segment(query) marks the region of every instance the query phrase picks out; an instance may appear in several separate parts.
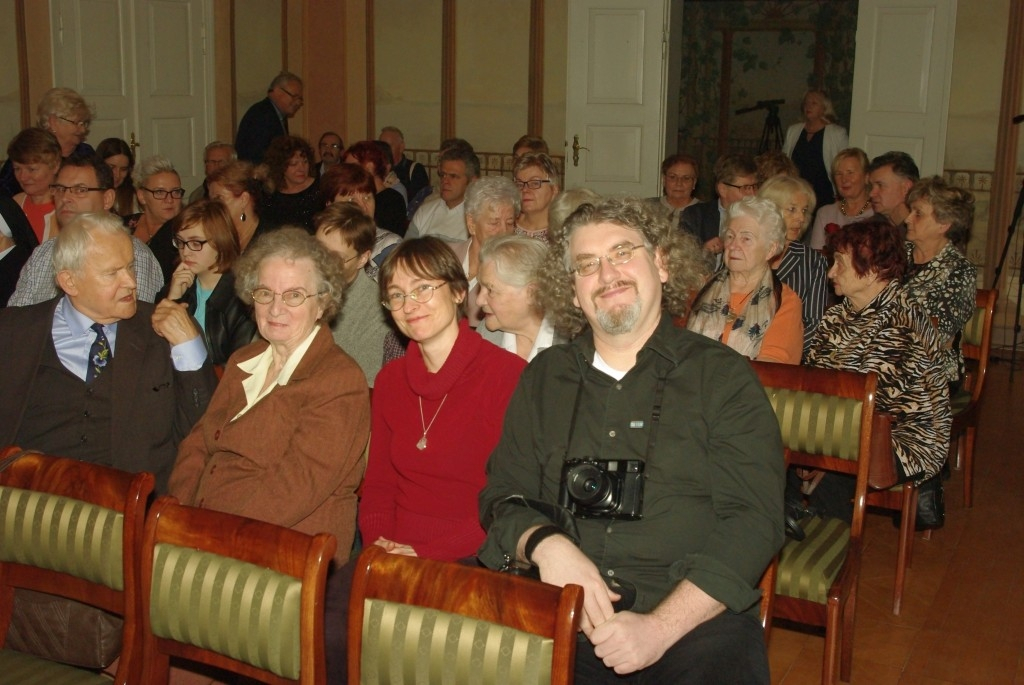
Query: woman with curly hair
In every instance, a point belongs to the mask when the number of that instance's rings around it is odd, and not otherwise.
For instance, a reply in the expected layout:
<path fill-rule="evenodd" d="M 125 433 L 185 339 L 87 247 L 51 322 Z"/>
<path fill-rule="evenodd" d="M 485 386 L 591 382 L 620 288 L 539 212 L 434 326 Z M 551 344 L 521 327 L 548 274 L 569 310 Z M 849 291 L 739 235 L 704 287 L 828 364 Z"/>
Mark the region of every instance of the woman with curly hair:
<path fill-rule="evenodd" d="M 322 208 L 323 204 L 316 179 L 310 172 L 314 157 L 312 149 L 308 142 L 301 137 L 288 135 L 275 138 L 268 149 L 264 158 L 266 178 L 265 183 L 269 196 L 260 211 L 261 216 L 273 226 L 295 225 L 305 228 L 311 235 L 314 231 L 313 216 Z"/>
<path fill-rule="evenodd" d="M 879 410 L 893 415 L 892 440 L 895 466 L 902 480 L 919 481 L 919 527 L 941 525 L 941 469 L 948 451 L 951 420 L 948 385 L 943 367 L 940 339 L 926 312 L 901 285 L 908 264 L 899 232 L 885 217 L 875 217 L 843 227 L 829 237 L 827 248 L 835 260 L 828 274 L 843 302 L 829 309 L 821 320 L 808 353 L 807 363 L 816 367 L 878 373 L 876 401 Z M 810 505 L 824 514 L 849 519 L 852 513 L 853 477 L 825 474 L 810 496 Z M 934 512 L 925 519 L 926 510 Z"/>
<path fill-rule="evenodd" d="M 945 373 L 953 391 L 959 387 L 964 375 L 964 364 L 959 342 L 959 335 L 975 309 L 976 269 L 961 253 L 966 246 L 974 215 L 974 197 L 969 191 L 949 185 L 938 175 L 917 182 L 908 194 L 907 202 L 911 210 L 906 220 L 907 230 L 906 248 L 908 264 L 904 285 L 910 296 L 918 302 L 935 322 L 943 348 L 941 352 Z"/>

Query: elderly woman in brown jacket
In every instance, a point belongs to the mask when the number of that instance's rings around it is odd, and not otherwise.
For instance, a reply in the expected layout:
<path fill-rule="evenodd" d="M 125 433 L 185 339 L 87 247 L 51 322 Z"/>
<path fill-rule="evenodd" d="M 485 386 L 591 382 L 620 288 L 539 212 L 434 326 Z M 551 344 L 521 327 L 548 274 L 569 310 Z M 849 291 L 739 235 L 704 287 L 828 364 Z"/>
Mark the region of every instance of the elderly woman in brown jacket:
<path fill-rule="evenodd" d="M 300 229 L 286 228 L 260 237 L 236 263 L 236 293 L 254 308 L 254 318 L 263 339 L 234 352 L 205 415 L 181 444 L 168 489 L 184 503 L 250 517 L 309 533 L 325 531 L 337 536 L 336 563 L 347 561 L 355 534 L 356 490 L 364 469 L 363 455 L 369 435 L 369 397 L 366 379 L 356 362 L 335 345 L 328 322 L 341 306 L 344 283 L 338 262 L 313 238 Z"/>

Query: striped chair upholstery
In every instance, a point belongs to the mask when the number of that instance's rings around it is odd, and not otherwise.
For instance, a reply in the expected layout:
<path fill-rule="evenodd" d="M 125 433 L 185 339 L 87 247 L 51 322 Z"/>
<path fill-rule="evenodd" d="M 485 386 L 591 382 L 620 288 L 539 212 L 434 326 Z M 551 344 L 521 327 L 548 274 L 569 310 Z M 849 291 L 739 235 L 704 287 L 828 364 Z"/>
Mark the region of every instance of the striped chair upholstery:
<path fill-rule="evenodd" d="M 787 540 L 766 577 L 774 576 L 774 594 L 769 615 L 826 628 L 821 683 L 832 685 L 838 677 L 849 682 L 852 665 L 853 633 L 864 524 L 864 514 L 873 450 L 883 432 L 876 432 L 879 414 L 875 411 L 876 374 L 757 362 L 751 362 L 776 413 L 788 464 L 849 475 L 856 480 L 851 524 L 831 518 L 807 517 L 800 522 L 807 536 L 801 541 Z"/>
<path fill-rule="evenodd" d="M 473 682 L 550 685 L 554 640 L 490 622 L 427 608 L 367 598 L 364 605 L 361 664 L 361 685 L 387 685 L 394 682 L 464 683 Z"/>
<path fill-rule="evenodd" d="M 68 497 L 0 485 L 0 521 L 3 543 L 0 547 L 0 561 L 14 562 L 69 574 L 120 591 L 124 589 L 122 558 L 123 513 Z"/>
<path fill-rule="evenodd" d="M 13 650 L 2 650 L 0 654 L 0 682 L 22 685 L 112 685 L 111 677 L 93 673 L 59 663 L 44 661 L 34 656 Z"/>
<path fill-rule="evenodd" d="M 390 685 L 395 682 L 422 685 L 568 685 L 572 684 L 579 623 L 582 611 L 583 589 L 573 583 L 561 588 L 530 579 L 463 564 L 390 554 L 373 544 L 362 552 L 355 562 L 348 625 L 349 682 L 365 685 Z"/>
<path fill-rule="evenodd" d="M 150 625 L 154 635 L 214 651 L 289 679 L 298 679 L 300 672 L 300 635 L 299 626 L 301 581 L 287 575 L 228 557 L 160 542 L 155 546 L 149 617 Z"/>

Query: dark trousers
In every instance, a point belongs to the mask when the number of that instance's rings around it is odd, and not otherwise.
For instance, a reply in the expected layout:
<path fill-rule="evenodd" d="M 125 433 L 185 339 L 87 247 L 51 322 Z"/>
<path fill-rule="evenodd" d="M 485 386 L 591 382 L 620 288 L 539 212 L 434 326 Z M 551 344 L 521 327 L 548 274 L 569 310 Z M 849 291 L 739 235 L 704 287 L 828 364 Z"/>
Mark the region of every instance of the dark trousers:
<path fill-rule="evenodd" d="M 697 685 L 768 685 L 770 677 L 763 630 L 756 618 L 743 614 L 735 614 L 727 611 L 700 625 L 667 650 L 659 661 L 646 669 L 629 675 L 619 676 L 594 655 L 592 644 L 581 636 L 578 643 L 575 667 L 575 682 L 581 685 L 596 685 L 628 683 L 638 685 L 692 684 Z"/>

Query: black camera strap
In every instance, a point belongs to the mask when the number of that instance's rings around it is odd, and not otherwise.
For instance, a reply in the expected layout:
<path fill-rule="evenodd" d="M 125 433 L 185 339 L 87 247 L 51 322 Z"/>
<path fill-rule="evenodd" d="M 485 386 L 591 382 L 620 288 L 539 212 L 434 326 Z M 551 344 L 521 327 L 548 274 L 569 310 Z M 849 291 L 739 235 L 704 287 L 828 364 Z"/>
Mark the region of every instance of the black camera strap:
<path fill-rule="evenodd" d="M 659 373 L 654 394 L 654 399 L 651 412 L 651 423 L 646 452 L 644 456 L 644 464 L 649 464 L 655 449 L 661 416 L 664 391 L 667 383 L 667 373 Z M 563 458 L 563 462 L 571 451 L 571 446 L 575 433 L 576 421 L 582 398 L 586 377 L 587 370 L 583 368 L 581 373 L 569 426 L 566 449 Z"/>

